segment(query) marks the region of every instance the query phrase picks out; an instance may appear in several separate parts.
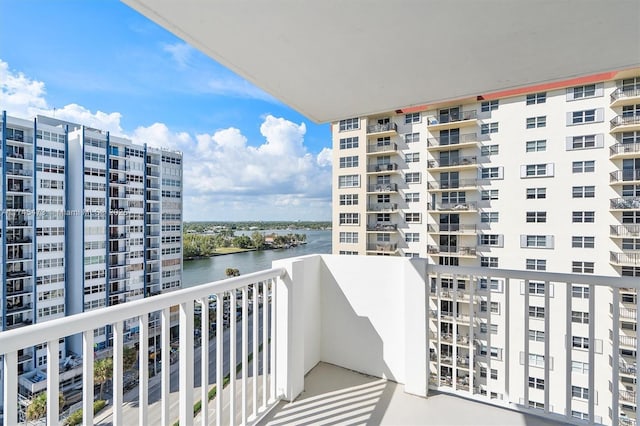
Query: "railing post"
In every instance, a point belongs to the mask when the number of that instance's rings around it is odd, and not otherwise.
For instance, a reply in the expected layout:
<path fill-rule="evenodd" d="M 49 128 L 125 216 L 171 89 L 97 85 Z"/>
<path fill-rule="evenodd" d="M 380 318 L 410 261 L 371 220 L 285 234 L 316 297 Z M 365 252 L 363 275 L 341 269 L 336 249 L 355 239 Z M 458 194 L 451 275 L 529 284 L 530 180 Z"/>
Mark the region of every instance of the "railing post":
<path fill-rule="evenodd" d="M 428 332 L 428 321 L 426 309 L 427 303 L 426 287 L 427 283 L 426 262 L 422 259 L 413 259 L 405 263 L 404 278 L 405 328 L 405 392 L 425 397 L 427 393 L 428 368 L 427 359 L 429 355 L 427 352 L 428 346 L 427 336 Z"/>
<path fill-rule="evenodd" d="M 148 362 L 149 356 L 148 345 L 149 337 L 148 314 L 144 314 L 139 317 L 139 376 L 138 380 L 139 390 L 139 417 L 138 421 L 140 425 L 144 425 L 148 423 L 148 418 L 147 414 L 148 408 L 148 389 L 149 373 Z M 155 366 L 157 356 L 156 349 L 154 346 L 154 364 Z"/>
<path fill-rule="evenodd" d="M 192 425 L 194 420 L 193 409 L 194 400 L 193 389 L 194 370 L 193 361 L 194 350 L 193 345 L 194 309 L 193 300 L 179 304 L 179 410 L 179 421 L 181 425 Z M 218 309 L 220 309 L 220 304 L 218 300 Z"/>
<path fill-rule="evenodd" d="M 170 341 L 170 308 L 164 308 L 161 313 L 161 354 L 162 358 L 161 373 L 161 424 L 166 425 L 170 423 L 169 414 L 170 373 L 171 367 Z"/>
<path fill-rule="evenodd" d="M 93 330 L 88 330 L 83 333 L 83 400 L 82 404 L 83 412 L 83 423 L 89 425 L 93 424 L 94 381 L 93 377 L 94 357 L 93 345 L 94 341 Z"/>
<path fill-rule="evenodd" d="M 303 305 L 304 299 L 303 295 L 304 277 L 304 260 L 296 260 L 286 265 L 287 274 L 277 280 L 276 293 L 278 301 L 276 313 L 276 339 L 278 351 L 276 363 L 277 379 L 276 385 L 277 394 L 282 395 L 285 400 L 292 401 L 304 390 L 304 320 Z"/>
<path fill-rule="evenodd" d="M 47 343 L 47 425 L 54 425 L 59 423 L 59 402 L 58 398 L 59 388 L 59 342 L 57 338 Z"/>
<path fill-rule="evenodd" d="M 123 325 L 122 321 L 118 321 L 112 326 L 113 336 L 113 368 L 112 383 L 113 405 L 113 425 L 123 425 L 123 409 L 122 411 L 123 402 Z"/>
<path fill-rule="evenodd" d="M 4 396 L 3 400 L 4 404 L 4 410 L 3 425 L 8 426 L 13 425 L 18 423 L 18 414 L 17 409 L 18 405 L 17 390 L 18 377 L 17 372 L 18 359 L 17 352 L 6 353 L 3 358 L 4 380 Z"/>

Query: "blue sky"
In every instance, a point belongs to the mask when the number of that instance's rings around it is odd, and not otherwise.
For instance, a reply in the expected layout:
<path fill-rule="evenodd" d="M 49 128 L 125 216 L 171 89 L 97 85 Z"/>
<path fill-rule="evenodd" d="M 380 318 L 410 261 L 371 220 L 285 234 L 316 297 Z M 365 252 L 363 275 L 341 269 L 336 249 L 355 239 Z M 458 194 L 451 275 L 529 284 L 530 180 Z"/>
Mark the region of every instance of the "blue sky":
<path fill-rule="evenodd" d="M 12 115 L 30 118 L 39 112 L 101 128 L 140 142 L 182 150 L 185 157 L 185 220 L 330 220 L 331 144 L 329 125 L 317 125 L 216 63 L 122 3 L 115 0 L 1 0 L 0 12 L 4 22 L 0 26 L 0 107 Z"/>

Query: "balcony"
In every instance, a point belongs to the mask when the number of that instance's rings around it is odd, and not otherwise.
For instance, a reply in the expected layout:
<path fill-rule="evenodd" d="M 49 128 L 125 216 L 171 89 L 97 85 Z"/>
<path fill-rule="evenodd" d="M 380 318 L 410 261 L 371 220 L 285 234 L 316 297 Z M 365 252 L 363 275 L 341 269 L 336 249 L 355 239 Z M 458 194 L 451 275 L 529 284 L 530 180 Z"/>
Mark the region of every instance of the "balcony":
<path fill-rule="evenodd" d="M 378 173 L 389 174 L 387 173 L 394 172 L 398 172 L 399 170 L 398 164 L 394 163 L 388 163 L 386 164 L 372 164 L 367 166 L 367 173 L 373 174 Z"/>
<path fill-rule="evenodd" d="M 610 200 L 610 210 L 636 210 L 640 209 L 640 197 L 622 197 L 620 198 L 615 198 Z"/>
<path fill-rule="evenodd" d="M 463 257 L 476 258 L 476 246 L 459 246 L 431 245 L 427 245 L 427 254 L 435 256 L 444 256 Z"/>
<path fill-rule="evenodd" d="M 619 115 L 610 120 L 610 132 L 625 132 L 636 131 L 640 130 L 640 115 Z"/>
<path fill-rule="evenodd" d="M 636 252 L 632 251 L 626 251 L 622 252 L 610 252 L 610 263 L 619 266 L 640 266 L 640 251 Z"/>
<path fill-rule="evenodd" d="M 440 191 L 449 191 L 453 189 L 460 190 L 478 190 L 478 185 L 484 184 L 483 180 L 473 178 L 475 179 L 461 179 L 449 181 L 428 181 L 427 186 L 428 190 L 433 192 Z"/>
<path fill-rule="evenodd" d="M 216 424 L 311 424 L 329 420 L 355 423 L 424 424 L 426 419 L 433 424 L 476 424 L 480 415 L 495 424 L 564 424 L 573 422 L 559 401 L 548 412 L 532 411 L 519 402 L 528 388 L 526 382 L 511 386 L 502 401 L 479 392 L 474 351 L 446 352 L 429 364 L 429 330 L 444 330 L 439 324 L 443 317 L 427 317 L 430 301 L 425 291 L 428 277 L 463 276 L 474 282 L 488 275 L 488 269 L 429 265 L 426 259 L 383 257 L 314 255 L 277 261 L 272 269 L 197 286 L 0 333 L 0 355 L 4 359 L 5 423 L 18 424 L 18 351 L 44 343 L 50 358 L 58 354 L 60 338 L 71 337 L 68 344 L 82 349 L 82 391 L 83 423 L 142 424 L 212 424 L 215 417 Z M 554 282 L 556 294 L 567 294 L 574 284 L 598 286 L 637 287 L 637 278 L 490 269 L 491 276 L 512 287 L 500 310 L 511 322 L 502 337 L 492 337 L 492 346 L 508 340 L 509 345 L 497 350 L 500 359 L 516 359 L 526 345 L 521 333 L 528 319 L 521 314 L 526 298 L 520 291 L 523 280 Z M 94 330 L 107 326 L 112 330 L 114 367 L 112 404 L 94 419 L 92 405 L 94 398 Z M 160 354 L 170 354 L 169 328 L 172 309 L 179 312 L 178 364 L 162 363 L 159 375 L 150 379 L 147 364 L 151 331 L 149 315 L 160 314 Z M 140 363 L 138 371 L 140 386 L 125 394 L 123 368 L 124 322 L 138 322 Z M 46 421 L 50 424 L 59 424 L 58 390 L 61 382 L 59 363 L 48 363 L 43 381 L 48 395 Z M 447 315 L 455 322 L 474 321 L 473 313 L 457 312 L 455 303 Z M 503 363 L 507 376 L 522 377 L 524 368 L 517 362 Z M 219 391 L 196 416 L 193 407 L 198 400 L 209 401 L 209 390 L 215 385 Z M 225 331 L 223 318 L 233 307 L 239 308 L 238 322 L 232 321 Z M 554 313 L 553 323 L 566 324 L 570 320 L 571 311 Z M 472 343 L 474 326 L 450 335 L 456 343 L 464 332 Z M 214 312 L 209 303 L 211 298 L 230 301 Z M 554 362 L 552 374 L 564 375 L 564 360 Z M 598 369 L 597 376 L 614 381 L 615 373 Z M 551 353 L 564 353 L 564 341 L 558 341 Z M 602 338 L 599 329 L 616 329 L 612 323 L 597 328 L 595 338 Z M 595 368 L 585 372 L 585 381 L 595 379 Z M 210 339 L 211 317 L 215 317 L 215 334 Z M 200 346 L 194 340 L 194 331 L 200 330 Z M 492 391 L 504 392 L 496 382 Z M 589 316 L 596 318 L 597 306 Z M 526 417 L 533 412 L 543 417 Z M 200 326 L 193 326 L 197 314 Z M 437 394 L 428 393 L 429 389 L 441 391 Z M 543 367 L 548 370 L 552 360 Z"/>
<path fill-rule="evenodd" d="M 398 191 L 397 184 L 393 183 L 389 183 L 385 184 L 381 184 L 369 185 L 367 189 L 368 194 L 369 193 L 385 193 L 396 192 Z"/>
<path fill-rule="evenodd" d="M 640 237 L 640 224 L 623 224 L 621 225 L 610 225 L 610 237 L 614 238 L 635 237 Z"/>
<path fill-rule="evenodd" d="M 610 185 L 635 184 L 640 183 L 640 169 L 629 169 L 627 170 L 618 170 L 610 173 Z"/>
<path fill-rule="evenodd" d="M 367 224 L 367 231 L 370 232 L 396 232 L 397 230 L 397 224 L 394 224 L 386 222 L 376 222 L 378 223 L 373 223 Z"/>
<path fill-rule="evenodd" d="M 635 405 L 636 399 L 636 393 L 633 391 L 623 390 L 619 390 L 619 400 L 627 403 L 631 403 Z"/>
<path fill-rule="evenodd" d="M 396 134 L 397 132 L 397 125 L 391 122 L 390 123 L 378 124 L 368 125 L 366 131 L 367 129 L 367 134 L 372 135 L 379 135 L 377 136 Z"/>
<path fill-rule="evenodd" d="M 371 253 L 378 253 L 395 254 L 397 251 L 397 243 L 373 243 L 367 245 L 367 251 Z"/>
<path fill-rule="evenodd" d="M 619 338 L 619 342 L 621 347 L 629 348 L 635 350 L 636 348 L 636 344 L 637 340 L 635 336 L 620 335 Z"/>
<path fill-rule="evenodd" d="M 428 224 L 428 232 L 434 234 L 476 234 L 477 228 L 475 224 Z"/>
<path fill-rule="evenodd" d="M 428 161 L 428 167 L 432 173 L 433 172 L 443 170 L 454 170 L 475 169 L 478 165 L 478 161 L 476 156 L 463 156 L 459 157 L 445 160 L 432 160 Z"/>
<path fill-rule="evenodd" d="M 614 108 L 619 106 L 630 105 L 640 103 L 640 88 L 633 86 L 629 87 L 618 87 L 610 96 L 610 107 Z"/>
<path fill-rule="evenodd" d="M 13 167 L 7 167 L 7 176 L 17 176 L 28 177 L 32 177 L 33 173 L 33 171 L 31 170 Z"/>
<path fill-rule="evenodd" d="M 369 204 L 367 207 L 367 212 L 377 213 L 384 212 L 390 213 L 391 212 L 397 212 L 398 210 L 398 204 L 396 203 L 372 203 L 374 204 Z"/>
<path fill-rule="evenodd" d="M 429 138 L 427 140 L 427 149 L 430 151 L 438 151 L 454 149 L 460 149 L 477 147 L 479 144 L 478 134 L 474 133 L 470 133 L 468 134 L 464 134 L 457 136 L 453 136 Z"/>
<path fill-rule="evenodd" d="M 640 143 L 616 143 L 610 147 L 610 159 L 617 159 L 632 158 L 640 156 Z"/>
<path fill-rule="evenodd" d="M 396 143 L 391 143 L 387 144 L 371 144 L 367 145 L 367 154 L 390 154 L 398 152 L 398 148 Z"/>
<path fill-rule="evenodd" d="M 457 213 L 474 213 L 478 210 L 477 206 L 477 202 L 458 202 L 456 203 L 436 203 L 434 206 L 429 203 L 428 208 L 430 212 L 435 214 L 452 212 Z"/>
<path fill-rule="evenodd" d="M 455 113 L 443 114 L 439 114 L 437 117 L 433 116 L 427 118 L 427 128 L 431 131 L 435 131 L 444 130 L 452 128 L 458 128 L 470 126 L 477 124 L 477 110 L 470 110 L 468 111 L 460 111 Z"/>

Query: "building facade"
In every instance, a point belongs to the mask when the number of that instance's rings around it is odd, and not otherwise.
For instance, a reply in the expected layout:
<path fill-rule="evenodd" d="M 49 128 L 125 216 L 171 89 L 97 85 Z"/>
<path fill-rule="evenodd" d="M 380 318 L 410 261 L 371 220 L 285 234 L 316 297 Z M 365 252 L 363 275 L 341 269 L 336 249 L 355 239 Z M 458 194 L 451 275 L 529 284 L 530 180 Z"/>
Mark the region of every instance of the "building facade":
<path fill-rule="evenodd" d="M 126 139 L 112 136 L 107 132 L 42 116 L 29 121 L 2 114 L 2 238 L 0 306 L 1 331 L 146 297 L 180 288 L 182 273 L 182 154 L 178 152 L 137 145 Z M 28 397 L 46 384 L 38 379 L 47 362 L 45 347 L 26 348 L 20 355 L 21 388 Z M 80 340 L 60 341 L 60 355 L 66 367 L 79 364 Z M 95 331 L 95 351 L 109 347 L 109 329 Z M 137 331 L 137 323 L 125 324 L 125 337 L 133 338 Z M 71 387 L 81 375 L 68 374 Z"/>
<path fill-rule="evenodd" d="M 487 278 L 470 280 L 464 276 L 430 276 L 430 378 L 432 387 L 509 402 L 581 419 L 593 418 L 609 425 L 614 417 L 622 424 L 635 424 L 638 398 L 634 374 L 638 360 L 637 319 L 637 290 L 626 288 L 620 290 L 597 286 L 591 294 L 588 287 L 575 286 L 568 295 L 554 294 L 554 282 L 519 281 L 491 278 L 491 268 L 566 273 L 640 277 L 640 71 L 636 69 L 499 93 L 481 94 L 472 98 L 346 119 L 332 124 L 334 165 L 333 222 L 333 249 L 335 254 L 390 255 L 427 258 L 431 264 L 487 268 Z M 517 343 L 508 339 L 509 316 L 526 316 L 526 327 Z M 552 325 L 553 312 L 572 313 L 568 331 Z M 566 376 L 566 386 L 543 392 L 551 374 Z M 529 381 L 523 392 L 514 391 L 514 376 Z M 569 362 L 552 364 L 570 350 Z M 606 321 L 588 317 L 593 307 Z M 613 331 L 609 325 L 612 318 L 620 326 Z M 547 341 L 561 341 L 564 345 L 550 345 Z M 584 373 L 595 368 L 594 376 Z"/>

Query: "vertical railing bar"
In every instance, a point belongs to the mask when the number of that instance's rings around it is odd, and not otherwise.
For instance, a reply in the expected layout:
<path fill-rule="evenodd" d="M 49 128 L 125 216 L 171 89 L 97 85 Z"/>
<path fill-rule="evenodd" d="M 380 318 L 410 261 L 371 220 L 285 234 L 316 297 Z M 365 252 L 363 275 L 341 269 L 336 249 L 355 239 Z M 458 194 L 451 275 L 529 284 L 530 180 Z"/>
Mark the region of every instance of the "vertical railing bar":
<path fill-rule="evenodd" d="M 169 412 L 170 377 L 171 362 L 170 345 L 170 308 L 166 308 L 161 311 L 161 355 L 163 361 L 161 367 L 161 424 L 166 425 L 170 423 Z"/>
<path fill-rule="evenodd" d="M 262 345 L 263 343 L 262 352 L 263 357 L 262 360 L 262 372 L 263 376 L 262 403 L 261 408 L 265 410 L 267 405 L 268 385 L 268 352 L 269 346 L 268 339 L 269 335 L 268 330 L 268 305 L 267 301 L 268 289 L 268 280 L 262 282 L 262 309 L 263 313 L 262 320 Z"/>
<path fill-rule="evenodd" d="M 113 337 L 113 373 L 112 378 L 113 410 L 113 425 L 122 425 L 123 423 L 123 369 L 123 325 L 122 321 L 115 322 L 112 327 Z"/>
<path fill-rule="evenodd" d="M 3 358 L 4 378 L 4 394 L 3 398 L 4 406 L 3 426 L 11 426 L 18 423 L 18 375 L 17 371 L 18 357 L 16 350 L 8 353 L 4 354 Z"/>
<path fill-rule="evenodd" d="M 48 425 L 54 425 L 59 423 L 59 401 L 58 397 L 59 391 L 59 341 L 57 337 L 56 339 L 47 342 L 47 414 L 46 419 Z"/>
<path fill-rule="evenodd" d="M 148 424 L 148 390 L 149 372 L 148 363 L 149 353 L 148 346 L 149 338 L 148 315 L 147 313 L 139 316 L 139 375 L 138 379 L 139 395 L 139 411 L 138 424 L 143 425 Z M 156 362 L 156 358 L 154 358 L 154 363 Z M 157 353 L 153 356 L 157 357 Z"/>
<path fill-rule="evenodd" d="M 201 307 L 201 328 L 200 332 L 201 336 L 201 422 L 203 426 L 208 425 L 209 417 L 208 395 L 209 359 L 209 308 L 208 297 L 204 297 L 199 300 Z"/>
<path fill-rule="evenodd" d="M 252 368 L 253 376 L 252 385 L 252 389 L 253 405 L 252 409 L 253 417 L 257 417 L 258 408 L 257 403 L 258 371 L 259 356 L 258 349 L 258 327 L 259 307 L 257 302 L 258 298 L 258 283 L 253 283 L 252 300 Z"/>
<path fill-rule="evenodd" d="M 242 289 L 242 338 L 241 343 L 242 347 L 241 352 L 242 373 L 241 398 L 241 404 L 242 418 L 241 424 L 247 424 L 247 401 L 248 397 L 247 388 L 247 382 L 249 370 L 248 361 L 248 320 L 249 322 L 248 313 L 248 286 L 244 286 Z"/>
<path fill-rule="evenodd" d="M 94 348 L 93 349 L 94 341 L 94 330 L 85 330 L 82 335 L 83 343 L 83 386 L 83 399 L 82 403 L 83 415 L 83 423 L 89 425 L 93 424 L 94 380 L 93 376 Z"/>
<path fill-rule="evenodd" d="M 571 346 L 572 338 L 572 328 L 571 315 L 573 304 L 573 300 L 572 283 L 568 282 L 565 282 L 565 295 L 566 299 L 565 304 L 566 308 L 565 321 L 565 345 L 566 349 L 565 370 L 565 397 L 566 415 L 567 419 L 571 417 L 572 405 L 572 394 L 571 390 L 572 382 L 572 350 Z"/>
<path fill-rule="evenodd" d="M 452 360 L 452 387 L 454 391 L 458 388 L 457 378 L 458 369 L 457 362 L 458 346 L 457 342 L 458 322 L 458 314 L 457 293 L 456 284 L 458 275 L 454 273 L 451 276 L 451 281 L 449 289 L 452 301 L 451 304 L 451 310 L 452 318 L 451 322 L 452 326 L 451 331 L 451 346 L 452 350 L 450 355 Z"/>
<path fill-rule="evenodd" d="M 236 403 L 236 367 L 237 363 L 236 358 L 236 332 L 237 310 L 236 291 L 235 289 L 230 292 L 230 338 L 229 359 L 230 393 L 229 391 L 230 398 L 229 403 L 230 425 L 234 426 L 236 422 Z"/>
<path fill-rule="evenodd" d="M 441 315 L 441 277 L 440 273 L 437 273 L 435 278 L 436 284 L 436 325 L 437 329 L 436 334 L 437 338 L 436 347 L 437 371 L 436 380 L 437 378 L 437 387 L 441 386 L 442 381 L 441 354 L 441 336 L 442 332 Z"/>
<path fill-rule="evenodd" d="M 193 337 L 194 315 L 194 301 L 190 300 L 180 304 L 179 340 L 179 422 L 183 425 L 192 425 L 194 417 L 193 410 L 193 402 L 194 396 L 193 387 L 194 381 L 193 366 L 194 358 Z"/>
<path fill-rule="evenodd" d="M 217 293 L 216 296 L 216 390 L 216 426 L 222 426 L 223 379 L 223 346 L 224 324 L 223 316 L 224 310 L 224 293 Z"/>
<path fill-rule="evenodd" d="M 270 293 L 271 297 L 270 308 L 270 333 L 271 337 L 270 354 L 271 357 L 270 362 L 270 403 L 274 403 L 276 399 L 276 379 L 277 375 L 276 368 L 276 317 L 276 291 L 277 279 L 274 279 L 271 283 L 271 289 Z"/>
<path fill-rule="evenodd" d="M 524 325 L 523 359 L 524 379 L 523 394 L 524 404 L 525 408 L 529 406 L 529 365 L 530 361 L 529 356 L 529 333 L 530 329 L 529 322 L 529 308 L 530 304 L 529 295 L 529 279 L 524 279 L 524 313 L 523 317 Z M 549 338 L 549 336 L 545 336 L 545 340 Z M 545 382 L 545 388 L 549 385 Z"/>

